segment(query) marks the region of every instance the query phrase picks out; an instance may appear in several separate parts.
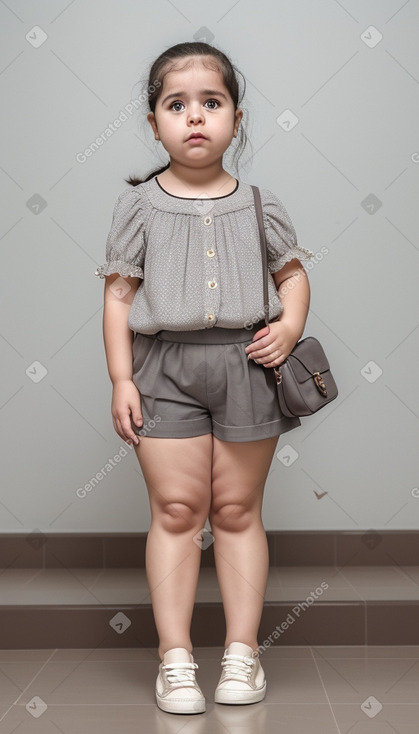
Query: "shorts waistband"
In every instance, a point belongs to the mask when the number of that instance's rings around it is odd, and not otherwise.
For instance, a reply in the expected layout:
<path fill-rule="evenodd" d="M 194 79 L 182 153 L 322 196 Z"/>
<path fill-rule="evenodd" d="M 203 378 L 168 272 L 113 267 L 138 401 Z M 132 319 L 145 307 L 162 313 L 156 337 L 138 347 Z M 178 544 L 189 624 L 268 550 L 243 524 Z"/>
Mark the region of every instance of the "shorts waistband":
<path fill-rule="evenodd" d="M 183 331 L 178 331 L 162 330 L 154 334 L 145 334 L 144 336 L 153 338 L 164 341 L 189 343 L 204 344 L 224 344 L 240 342 L 251 342 L 253 334 L 265 326 L 265 321 L 262 320 L 250 328 L 243 328 L 239 329 L 219 327 L 213 327 L 206 329 Z"/>

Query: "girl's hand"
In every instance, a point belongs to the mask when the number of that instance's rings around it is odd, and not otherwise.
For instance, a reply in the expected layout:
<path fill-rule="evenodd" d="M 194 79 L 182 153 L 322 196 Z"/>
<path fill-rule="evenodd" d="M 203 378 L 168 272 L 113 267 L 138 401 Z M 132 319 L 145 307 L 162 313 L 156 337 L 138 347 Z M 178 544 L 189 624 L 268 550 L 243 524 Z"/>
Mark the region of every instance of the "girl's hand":
<path fill-rule="evenodd" d="M 283 321 L 275 321 L 264 327 L 255 333 L 252 343 L 246 347 L 245 351 L 251 359 L 267 368 L 279 366 L 288 357 L 297 342 L 299 337 L 295 330 L 290 325 Z"/>
<path fill-rule="evenodd" d="M 127 379 L 123 380 L 119 380 L 113 384 L 113 392 L 111 410 L 115 430 L 122 439 L 127 442 L 133 441 L 137 446 L 142 438 L 133 431 L 131 424 L 131 415 L 133 421 L 136 426 L 140 427 L 143 423 L 140 394 L 135 384 L 132 380 Z"/>

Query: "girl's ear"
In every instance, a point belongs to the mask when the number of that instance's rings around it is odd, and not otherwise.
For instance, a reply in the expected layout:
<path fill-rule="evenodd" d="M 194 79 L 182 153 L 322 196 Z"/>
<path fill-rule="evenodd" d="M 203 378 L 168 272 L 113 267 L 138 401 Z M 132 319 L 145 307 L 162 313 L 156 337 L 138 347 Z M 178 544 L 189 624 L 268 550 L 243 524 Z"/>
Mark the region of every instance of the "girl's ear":
<path fill-rule="evenodd" d="M 240 122 L 243 116 L 243 112 L 241 109 L 237 109 L 235 113 L 235 118 L 234 133 L 234 137 L 238 136 L 237 135 Z"/>
<path fill-rule="evenodd" d="M 147 119 L 151 126 L 152 127 L 155 139 L 158 140 L 160 139 L 159 136 L 156 122 L 154 113 L 152 112 L 151 112 L 147 114 Z"/>

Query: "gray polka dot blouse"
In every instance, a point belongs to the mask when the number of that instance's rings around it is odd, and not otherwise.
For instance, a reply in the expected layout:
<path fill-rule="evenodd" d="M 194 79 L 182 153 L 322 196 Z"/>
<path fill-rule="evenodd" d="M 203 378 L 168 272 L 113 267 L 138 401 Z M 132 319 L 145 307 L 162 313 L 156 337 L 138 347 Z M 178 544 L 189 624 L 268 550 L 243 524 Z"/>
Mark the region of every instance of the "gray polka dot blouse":
<path fill-rule="evenodd" d="M 185 331 L 216 327 L 245 328 L 264 319 L 262 264 L 257 223 L 251 186 L 240 181 L 232 193 L 218 198 L 184 198 L 168 194 L 155 177 L 145 183 L 123 190 L 116 200 L 111 227 L 106 241 L 106 262 L 98 267 L 95 274 L 101 278 L 117 272 L 122 277 L 133 276 L 141 279 L 129 312 L 128 327 L 135 332 L 153 334 L 161 330 Z M 315 256 L 311 251 L 298 245 L 294 227 L 281 201 L 268 189 L 261 190 L 268 254 L 268 273 L 279 271 L 290 259 L 308 260 Z M 272 278 L 268 276 L 269 321 L 276 320 L 284 310 Z"/>

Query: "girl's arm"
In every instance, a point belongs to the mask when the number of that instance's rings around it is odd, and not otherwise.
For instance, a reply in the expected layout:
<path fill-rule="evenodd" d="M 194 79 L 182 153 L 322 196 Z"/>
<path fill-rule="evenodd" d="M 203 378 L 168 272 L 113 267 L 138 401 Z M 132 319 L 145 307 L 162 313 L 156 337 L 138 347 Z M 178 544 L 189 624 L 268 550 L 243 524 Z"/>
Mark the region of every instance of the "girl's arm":
<path fill-rule="evenodd" d="M 288 327 L 296 343 L 301 337 L 304 331 L 310 303 L 310 287 L 307 275 L 301 263 L 298 259 L 294 259 L 289 262 L 279 271 L 273 274 L 278 294 L 283 305 L 283 310 L 279 318 L 280 322 Z"/>
<path fill-rule="evenodd" d="M 135 425 L 141 425 L 142 421 L 140 394 L 132 379 L 132 367 L 133 355 L 132 351 L 133 333 L 128 326 L 128 317 L 131 305 L 141 278 L 129 277 L 123 278 L 116 273 L 105 277 L 103 325 L 103 333 L 106 357 L 109 375 L 113 385 L 112 414 L 115 430 L 124 441 L 133 440 L 137 445 L 140 439 L 134 432 L 131 425 L 131 415 Z"/>
<path fill-rule="evenodd" d="M 253 337 L 253 343 L 247 346 L 245 351 L 251 359 L 255 359 L 266 368 L 277 366 L 287 358 L 303 333 L 309 309 L 310 299 L 310 287 L 307 275 L 299 259 L 293 259 L 280 270 L 272 274 L 284 309 L 277 320 L 270 323 L 269 328 L 264 325 Z"/>
<path fill-rule="evenodd" d="M 113 384 L 122 379 L 132 379 L 132 343 L 133 333 L 128 326 L 128 314 L 139 283 L 139 278 L 129 277 L 123 278 L 117 273 L 105 277 L 103 325 L 103 332 L 109 376 Z M 118 279 L 121 282 L 115 283 Z"/>

